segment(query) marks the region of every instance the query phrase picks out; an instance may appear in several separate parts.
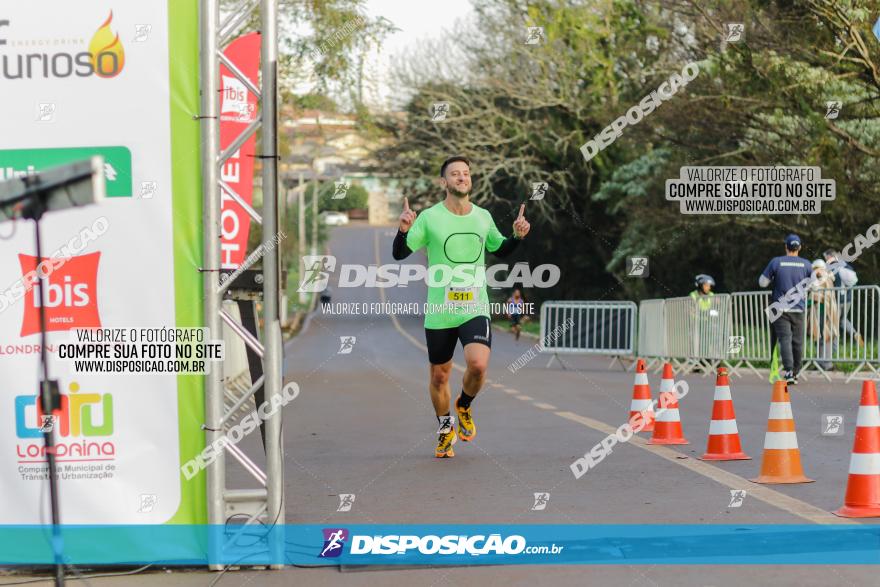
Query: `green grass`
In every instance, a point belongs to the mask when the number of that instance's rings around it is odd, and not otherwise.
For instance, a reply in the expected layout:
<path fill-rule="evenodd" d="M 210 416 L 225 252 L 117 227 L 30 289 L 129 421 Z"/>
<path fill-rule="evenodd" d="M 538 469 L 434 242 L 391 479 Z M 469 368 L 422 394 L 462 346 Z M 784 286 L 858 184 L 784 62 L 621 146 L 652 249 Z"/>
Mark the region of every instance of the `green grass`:
<path fill-rule="evenodd" d="M 866 347 L 861 347 L 847 342 L 840 345 L 840 350 L 846 356 L 875 357 L 877 350 L 877 344 L 872 341 L 866 341 Z M 861 358 L 846 362 L 833 362 L 834 370 L 843 373 L 851 373 L 862 362 Z M 752 345 L 754 349 L 750 349 L 750 340 L 747 332 L 740 333 L 746 336 L 745 344 L 742 355 L 750 355 L 752 350 L 756 352 L 761 348 L 757 334 L 752 335 Z M 522 323 L 522 332 L 540 336 L 540 322 L 535 319 Z M 510 331 L 510 324 L 509 319 L 502 315 L 495 315 L 493 319 L 493 323 L 505 330 Z M 815 345 L 804 348 L 803 362 L 817 358 Z M 768 369 L 770 365 L 770 360 L 751 360 L 750 362 L 756 369 Z M 737 355 L 731 355 L 728 362 L 734 364 L 740 361 Z"/>
<path fill-rule="evenodd" d="M 521 332 L 532 334 L 539 336 L 540 334 L 540 324 L 538 320 L 529 320 L 525 322 L 521 322 Z M 505 316 L 501 315 L 497 315 L 492 318 L 494 324 L 510 332 L 511 328 L 510 320 Z"/>
<path fill-rule="evenodd" d="M 299 268 L 297 263 L 287 268 L 288 273 L 285 291 L 288 297 L 287 302 L 288 316 L 293 316 L 293 314 L 299 311 L 305 311 L 309 308 L 311 301 L 311 296 L 316 295 L 312 293 L 306 293 L 306 304 L 299 304 L 299 294 L 297 290 L 299 287 Z"/>
<path fill-rule="evenodd" d="M 866 341 L 865 346 L 861 347 L 848 341 L 840 343 L 839 353 L 845 356 L 856 357 L 855 359 L 845 362 L 833 362 L 835 370 L 846 373 L 854 371 L 858 365 L 865 360 L 857 357 L 875 357 L 877 352 L 877 343 L 873 341 Z M 753 356 L 759 354 L 762 348 L 769 346 L 769 339 L 765 336 L 763 342 L 759 337 L 759 332 L 754 329 L 748 329 L 737 334 L 745 335 L 745 344 L 742 352 L 739 356 Z M 804 349 L 803 358 L 804 362 L 817 358 L 818 354 L 815 342 L 811 343 L 809 341 Z M 770 368 L 770 360 L 754 360 L 749 362 L 757 368 Z M 739 360 L 737 355 L 731 355 L 730 362 L 735 362 Z"/>

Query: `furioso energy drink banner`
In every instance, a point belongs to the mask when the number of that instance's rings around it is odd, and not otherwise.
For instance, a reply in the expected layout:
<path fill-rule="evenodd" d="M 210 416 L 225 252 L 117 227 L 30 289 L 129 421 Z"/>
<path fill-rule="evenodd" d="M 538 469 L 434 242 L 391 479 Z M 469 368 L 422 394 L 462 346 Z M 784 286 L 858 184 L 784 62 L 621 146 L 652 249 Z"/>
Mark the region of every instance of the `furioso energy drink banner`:
<path fill-rule="evenodd" d="M 98 363 L 84 370 L 59 357 L 59 344 L 76 339 L 77 329 L 170 329 L 201 327 L 201 212 L 198 31 L 197 0 L 33 0 L 5 3 L 0 19 L 0 181 L 98 155 L 104 156 L 107 199 L 99 205 L 49 212 L 42 220 L 42 258 L 37 256 L 32 221 L 0 223 L 0 495 L 0 525 L 49 523 L 48 476 L 42 430 L 49 425 L 55 431 L 61 517 L 63 524 L 196 524 L 204 521 L 204 476 L 185 482 L 180 467 L 203 448 L 203 376 L 173 372 L 102 372 Z M 50 378 L 59 381 L 62 408 L 51 417 L 40 413 L 37 400 L 40 350 L 39 295 L 34 287 L 35 271 L 47 276 L 45 303 Z"/>
<path fill-rule="evenodd" d="M 237 269 L 245 260 L 251 217 L 229 194 L 230 188 L 248 204 L 252 204 L 256 133 L 252 135 L 224 163 L 220 171 L 220 179 L 225 183 L 221 188 L 221 269 Z M 257 117 L 257 98 L 222 62 L 220 67 L 221 99 L 220 107 L 221 115 L 220 129 L 221 150 L 228 148 Z M 257 88 L 261 47 L 261 34 L 254 32 L 235 39 L 224 51 L 225 55 Z"/>

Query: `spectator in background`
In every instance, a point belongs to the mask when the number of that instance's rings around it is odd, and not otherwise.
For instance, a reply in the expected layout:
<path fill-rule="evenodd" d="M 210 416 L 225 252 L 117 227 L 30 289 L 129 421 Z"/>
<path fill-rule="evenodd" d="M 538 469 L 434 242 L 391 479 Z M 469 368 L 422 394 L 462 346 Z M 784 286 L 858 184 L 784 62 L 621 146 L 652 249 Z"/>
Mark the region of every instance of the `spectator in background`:
<path fill-rule="evenodd" d="M 700 357 L 709 356 L 712 341 L 717 338 L 717 325 L 714 319 L 718 316 L 718 312 L 713 306 L 714 293 L 712 289 L 715 285 L 714 279 L 706 274 L 700 274 L 694 277 L 695 289 L 690 292 L 690 297 L 694 300 L 696 308 L 695 316 L 694 351 Z M 693 369 L 694 372 L 703 372 L 705 366 L 699 362 Z"/>
<path fill-rule="evenodd" d="M 320 294 L 320 302 L 323 304 L 327 304 L 331 302 L 332 297 L 332 293 L 331 289 L 328 285 Z"/>
<path fill-rule="evenodd" d="M 839 253 L 830 248 L 823 253 L 826 263 L 838 262 L 838 270 L 834 277 L 833 286 L 839 288 L 845 288 L 845 291 L 839 293 L 840 317 L 840 327 L 841 334 L 850 334 L 859 346 L 864 346 L 864 340 L 854 327 L 848 316 L 852 306 L 852 289 L 858 282 L 858 277 L 853 267 L 847 262 L 839 260 Z M 837 353 L 838 338 L 834 340 L 834 352 Z"/>
<path fill-rule="evenodd" d="M 521 324 L 524 308 L 524 301 L 520 289 L 514 289 L 511 296 L 507 301 L 507 315 L 511 322 L 511 330 L 514 334 L 515 340 L 519 341 L 521 330 Z"/>
<path fill-rule="evenodd" d="M 782 311 L 781 315 L 771 323 L 771 355 L 776 342 L 779 344 L 780 354 L 784 369 L 784 377 L 789 385 L 797 385 L 797 376 L 802 366 L 802 346 L 804 334 L 804 317 L 805 301 L 800 298 L 795 305 Z M 801 241 L 797 235 L 791 233 L 784 239 L 786 255 L 773 258 L 760 276 L 758 282 L 760 287 L 765 288 L 772 285 L 771 302 L 778 302 L 792 289 L 805 279 L 811 278 L 812 270 L 810 262 L 800 257 Z"/>
<path fill-rule="evenodd" d="M 715 295 L 712 289 L 715 285 L 715 281 L 711 276 L 704 274 L 700 274 L 695 277 L 695 290 L 691 291 L 690 296 L 697 304 L 701 311 L 709 311 L 712 306 L 712 301 L 711 297 Z"/>
<path fill-rule="evenodd" d="M 811 284 L 807 307 L 808 332 L 810 337 L 810 343 L 815 345 L 817 361 L 820 367 L 825 370 L 832 370 L 831 356 L 832 348 L 836 349 L 839 321 L 838 301 L 837 296 L 833 289 L 834 281 L 823 260 L 817 259 L 812 264 L 814 280 Z"/>

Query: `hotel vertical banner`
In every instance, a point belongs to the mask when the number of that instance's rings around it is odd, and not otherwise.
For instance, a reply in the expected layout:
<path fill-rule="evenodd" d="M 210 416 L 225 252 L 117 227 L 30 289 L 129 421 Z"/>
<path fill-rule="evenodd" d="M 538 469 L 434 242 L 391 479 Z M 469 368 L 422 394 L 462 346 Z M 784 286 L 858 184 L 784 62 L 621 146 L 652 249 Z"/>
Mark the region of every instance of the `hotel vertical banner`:
<path fill-rule="evenodd" d="M 99 155 L 104 156 L 108 199 L 97 205 L 45 214 L 42 223 L 43 258 L 52 266 L 45 295 L 50 378 L 58 380 L 63 404 L 55 422 L 61 519 L 64 524 L 132 524 L 199 523 L 205 520 L 203 478 L 184 482 L 179 466 L 203 448 L 203 376 L 161 372 L 135 373 L 82 372 L 58 356 L 59 343 L 74 340 L 77 328 L 154 329 L 202 326 L 201 279 L 201 203 L 199 121 L 198 0 L 77 0 L 31 0 L 5 3 L 0 19 L 0 180 Z M 49 524 L 47 469 L 37 402 L 39 358 L 39 296 L 21 279 L 38 264 L 31 221 L 0 224 L 0 482 L 0 524 Z"/>
<path fill-rule="evenodd" d="M 220 133 L 221 151 L 227 149 L 258 116 L 258 98 L 221 62 L 220 69 L 221 99 L 220 108 L 221 114 Z M 245 260 L 251 217 L 229 194 L 227 189 L 221 187 L 221 269 L 237 269 Z M 256 134 L 252 134 L 223 164 L 220 171 L 221 180 L 248 204 L 252 204 Z M 261 33 L 253 32 L 235 39 L 224 51 L 225 56 L 258 88 L 261 46 Z"/>

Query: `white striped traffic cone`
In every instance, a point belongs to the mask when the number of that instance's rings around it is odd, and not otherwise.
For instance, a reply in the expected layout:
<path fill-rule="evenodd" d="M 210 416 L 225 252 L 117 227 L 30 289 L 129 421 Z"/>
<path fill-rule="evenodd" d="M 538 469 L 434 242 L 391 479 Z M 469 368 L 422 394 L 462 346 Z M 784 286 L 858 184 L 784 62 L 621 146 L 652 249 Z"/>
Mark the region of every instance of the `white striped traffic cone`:
<path fill-rule="evenodd" d="M 785 381 L 778 381 L 774 383 L 768 421 L 768 427 L 765 439 L 763 456 L 760 476 L 751 481 L 764 484 L 789 484 L 814 482 L 804 475 L 800 457 L 795 428 L 787 386 Z"/>
<path fill-rule="evenodd" d="M 674 387 L 674 382 L 671 363 L 665 363 L 659 391 L 661 410 L 656 414 L 655 427 L 652 437 L 647 444 L 673 444 L 677 445 L 690 443 L 684 438 L 681 424 L 677 396 Z"/>
<path fill-rule="evenodd" d="M 644 432 L 652 432 L 654 429 L 654 415 L 651 394 L 646 367 L 646 362 L 642 359 L 638 359 L 637 362 L 635 378 L 631 403 L 630 420 L 638 413 L 644 412 L 643 420 L 645 424 L 641 431 Z"/>
<path fill-rule="evenodd" d="M 854 446 L 850 462 L 848 483 L 843 507 L 833 513 L 843 517 L 880 517 L 880 409 L 875 385 L 873 381 L 864 381 L 857 419 Z"/>
<path fill-rule="evenodd" d="M 720 366 L 718 369 L 714 395 L 713 407 L 706 453 L 700 459 L 705 460 L 716 460 L 720 461 L 733 460 L 748 460 L 752 458 L 744 453 L 741 448 L 734 408 L 726 368 Z"/>

